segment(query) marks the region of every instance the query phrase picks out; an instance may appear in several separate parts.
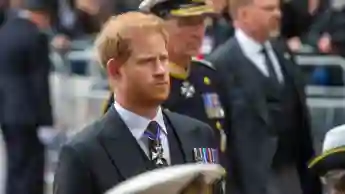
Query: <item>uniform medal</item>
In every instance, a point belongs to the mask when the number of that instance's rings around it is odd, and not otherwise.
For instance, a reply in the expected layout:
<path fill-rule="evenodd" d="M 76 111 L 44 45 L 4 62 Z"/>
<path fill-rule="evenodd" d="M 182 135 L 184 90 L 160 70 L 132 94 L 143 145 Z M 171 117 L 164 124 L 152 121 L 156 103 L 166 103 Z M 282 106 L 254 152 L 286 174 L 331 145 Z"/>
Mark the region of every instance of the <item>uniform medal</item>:
<path fill-rule="evenodd" d="M 195 89 L 194 86 L 187 81 L 185 81 L 182 83 L 181 90 L 181 95 L 185 97 L 186 98 L 191 98 L 193 97 L 195 93 Z"/>
<path fill-rule="evenodd" d="M 222 106 L 220 102 L 219 97 L 216 93 L 206 93 L 202 95 L 203 100 L 206 111 L 208 118 L 213 119 L 218 118 L 224 118 L 225 114 Z"/>

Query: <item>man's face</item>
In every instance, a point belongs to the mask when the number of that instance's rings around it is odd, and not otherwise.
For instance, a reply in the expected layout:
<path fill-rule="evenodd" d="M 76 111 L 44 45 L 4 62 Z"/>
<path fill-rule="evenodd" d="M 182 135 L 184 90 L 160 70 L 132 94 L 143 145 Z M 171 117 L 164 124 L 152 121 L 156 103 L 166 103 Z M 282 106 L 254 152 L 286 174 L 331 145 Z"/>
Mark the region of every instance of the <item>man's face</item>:
<path fill-rule="evenodd" d="M 169 34 L 169 52 L 176 54 L 186 55 L 191 56 L 196 56 L 199 52 L 203 39 L 205 31 L 205 27 L 204 22 L 205 16 L 191 16 L 189 17 L 178 17 L 170 19 L 166 21 L 167 30 Z"/>
<path fill-rule="evenodd" d="M 324 176 L 322 180 L 327 191 L 329 191 L 330 194 L 345 194 L 345 170 L 340 169 L 338 170 L 334 170 L 330 171 Z"/>
<path fill-rule="evenodd" d="M 212 4 L 215 11 L 219 13 L 221 13 L 223 11 L 227 4 L 227 0 L 212 0 Z"/>
<path fill-rule="evenodd" d="M 45 29 L 49 29 L 51 26 L 51 14 L 47 11 L 34 11 L 36 12 L 31 12 L 31 16 L 37 21 L 37 24 L 39 28 L 45 30 Z"/>
<path fill-rule="evenodd" d="M 273 33 L 276 33 L 280 28 L 281 15 L 280 8 L 279 0 L 253 0 L 253 3 L 245 7 L 243 13 L 243 18 L 245 23 L 250 27 L 252 31 L 256 33 L 260 33 L 262 35 L 269 35 Z"/>
<path fill-rule="evenodd" d="M 151 103 L 156 104 L 166 100 L 169 94 L 169 76 L 167 68 L 168 62 L 168 56 L 166 46 L 166 42 L 161 34 L 157 32 L 145 32 L 143 29 L 137 32 L 133 32 L 133 35 L 131 43 L 131 55 L 128 59 L 125 64 L 121 65 L 116 82 L 116 86 L 122 90 L 118 92 L 123 92 L 132 98 L 136 99 L 140 102 Z"/>

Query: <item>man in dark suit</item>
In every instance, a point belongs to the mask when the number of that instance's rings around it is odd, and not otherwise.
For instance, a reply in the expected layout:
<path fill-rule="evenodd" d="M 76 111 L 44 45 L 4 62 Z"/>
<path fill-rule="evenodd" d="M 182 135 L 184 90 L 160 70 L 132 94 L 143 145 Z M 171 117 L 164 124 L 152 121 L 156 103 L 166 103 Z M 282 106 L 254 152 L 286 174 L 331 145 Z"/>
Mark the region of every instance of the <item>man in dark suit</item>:
<path fill-rule="evenodd" d="M 193 153 L 193 148 L 213 148 L 217 146 L 211 128 L 202 122 L 175 113 L 164 111 L 160 108 L 160 104 L 168 97 L 170 88 L 169 83 L 167 44 L 167 39 L 163 21 L 156 16 L 135 12 L 129 12 L 110 19 L 106 24 L 96 41 L 96 46 L 101 63 L 107 71 L 112 89 L 116 94 L 115 102 L 104 116 L 87 127 L 70 142 L 62 148 L 55 178 L 54 189 L 54 194 L 101 194 L 121 182 L 135 175 L 163 166 L 194 162 Z"/>
<path fill-rule="evenodd" d="M 297 193 L 312 194 L 321 193 L 318 177 L 310 175 L 307 168 L 307 162 L 314 155 L 311 132 L 305 98 L 304 88 L 297 67 L 293 62 L 289 54 L 269 40 L 272 34 L 272 30 L 276 30 L 281 17 L 278 0 L 232 0 L 230 5 L 232 17 L 236 28 L 235 37 L 229 40 L 210 56 L 210 60 L 216 67 L 226 84 L 231 108 L 231 125 L 228 140 L 228 151 L 231 158 L 231 163 L 234 177 L 241 194 L 268 194 Z"/>
<path fill-rule="evenodd" d="M 6 194 L 43 194 L 44 182 L 44 146 L 40 141 L 37 134 L 39 126 L 52 126 L 52 115 L 49 92 L 49 84 L 48 80 L 50 65 L 48 43 L 47 36 L 40 31 L 43 29 L 49 27 L 49 21 L 48 12 L 50 8 L 48 1 L 44 0 L 33 0 L 24 2 L 25 10 L 20 13 L 18 17 L 9 19 L 0 30 L 0 121 L 6 145 L 8 163 Z"/>

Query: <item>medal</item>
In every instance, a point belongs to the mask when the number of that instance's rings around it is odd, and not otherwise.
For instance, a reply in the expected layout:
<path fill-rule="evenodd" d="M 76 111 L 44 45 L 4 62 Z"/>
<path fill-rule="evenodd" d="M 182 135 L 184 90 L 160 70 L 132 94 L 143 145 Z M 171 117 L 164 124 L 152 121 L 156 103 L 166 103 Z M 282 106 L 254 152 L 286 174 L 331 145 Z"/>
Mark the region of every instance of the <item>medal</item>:
<path fill-rule="evenodd" d="M 150 154 L 150 158 L 157 167 L 162 167 L 167 166 L 167 162 L 163 155 L 164 151 L 162 145 L 160 137 L 161 131 L 162 130 L 158 127 L 156 135 L 148 131 L 145 131 L 144 134 L 149 140 L 149 144 L 150 144 L 149 148 Z"/>
<path fill-rule="evenodd" d="M 195 148 L 194 147 L 193 152 L 194 161 L 198 163 L 204 163 L 215 164 L 219 163 L 218 155 L 218 151 L 217 149 L 209 148 Z"/>
<path fill-rule="evenodd" d="M 220 102 L 219 97 L 216 93 L 206 93 L 202 95 L 203 100 L 205 109 L 207 114 L 208 118 L 213 119 L 218 118 L 224 118 L 225 116 L 225 114 L 222 106 Z"/>
<path fill-rule="evenodd" d="M 195 90 L 194 86 L 189 83 L 188 81 L 184 81 L 182 84 L 181 89 L 180 87 L 181 93 L 181 95 L 187 98 L 190 98 L 194 96 Z"/>

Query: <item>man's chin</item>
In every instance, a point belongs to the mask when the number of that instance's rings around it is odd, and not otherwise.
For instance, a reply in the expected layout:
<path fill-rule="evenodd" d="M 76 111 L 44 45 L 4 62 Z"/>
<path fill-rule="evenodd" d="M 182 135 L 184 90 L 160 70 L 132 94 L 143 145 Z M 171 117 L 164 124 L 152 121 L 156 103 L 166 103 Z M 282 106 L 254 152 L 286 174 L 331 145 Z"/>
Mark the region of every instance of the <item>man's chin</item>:
<path fill-rule="evenodd" d="M 160 93 L 162 94 L 157 94 L 152 97 L 152 100 L 155 101 L 160 104 L 167 100 L 169 96 L 169 94 L 167 93 Z"/>
<path fill-rule="evenodd" d="M 270 37 L 272 38 L 276 38 L 280 36 L 280 30 L 273 30 L 271 31 L 270 32 Z"/>

